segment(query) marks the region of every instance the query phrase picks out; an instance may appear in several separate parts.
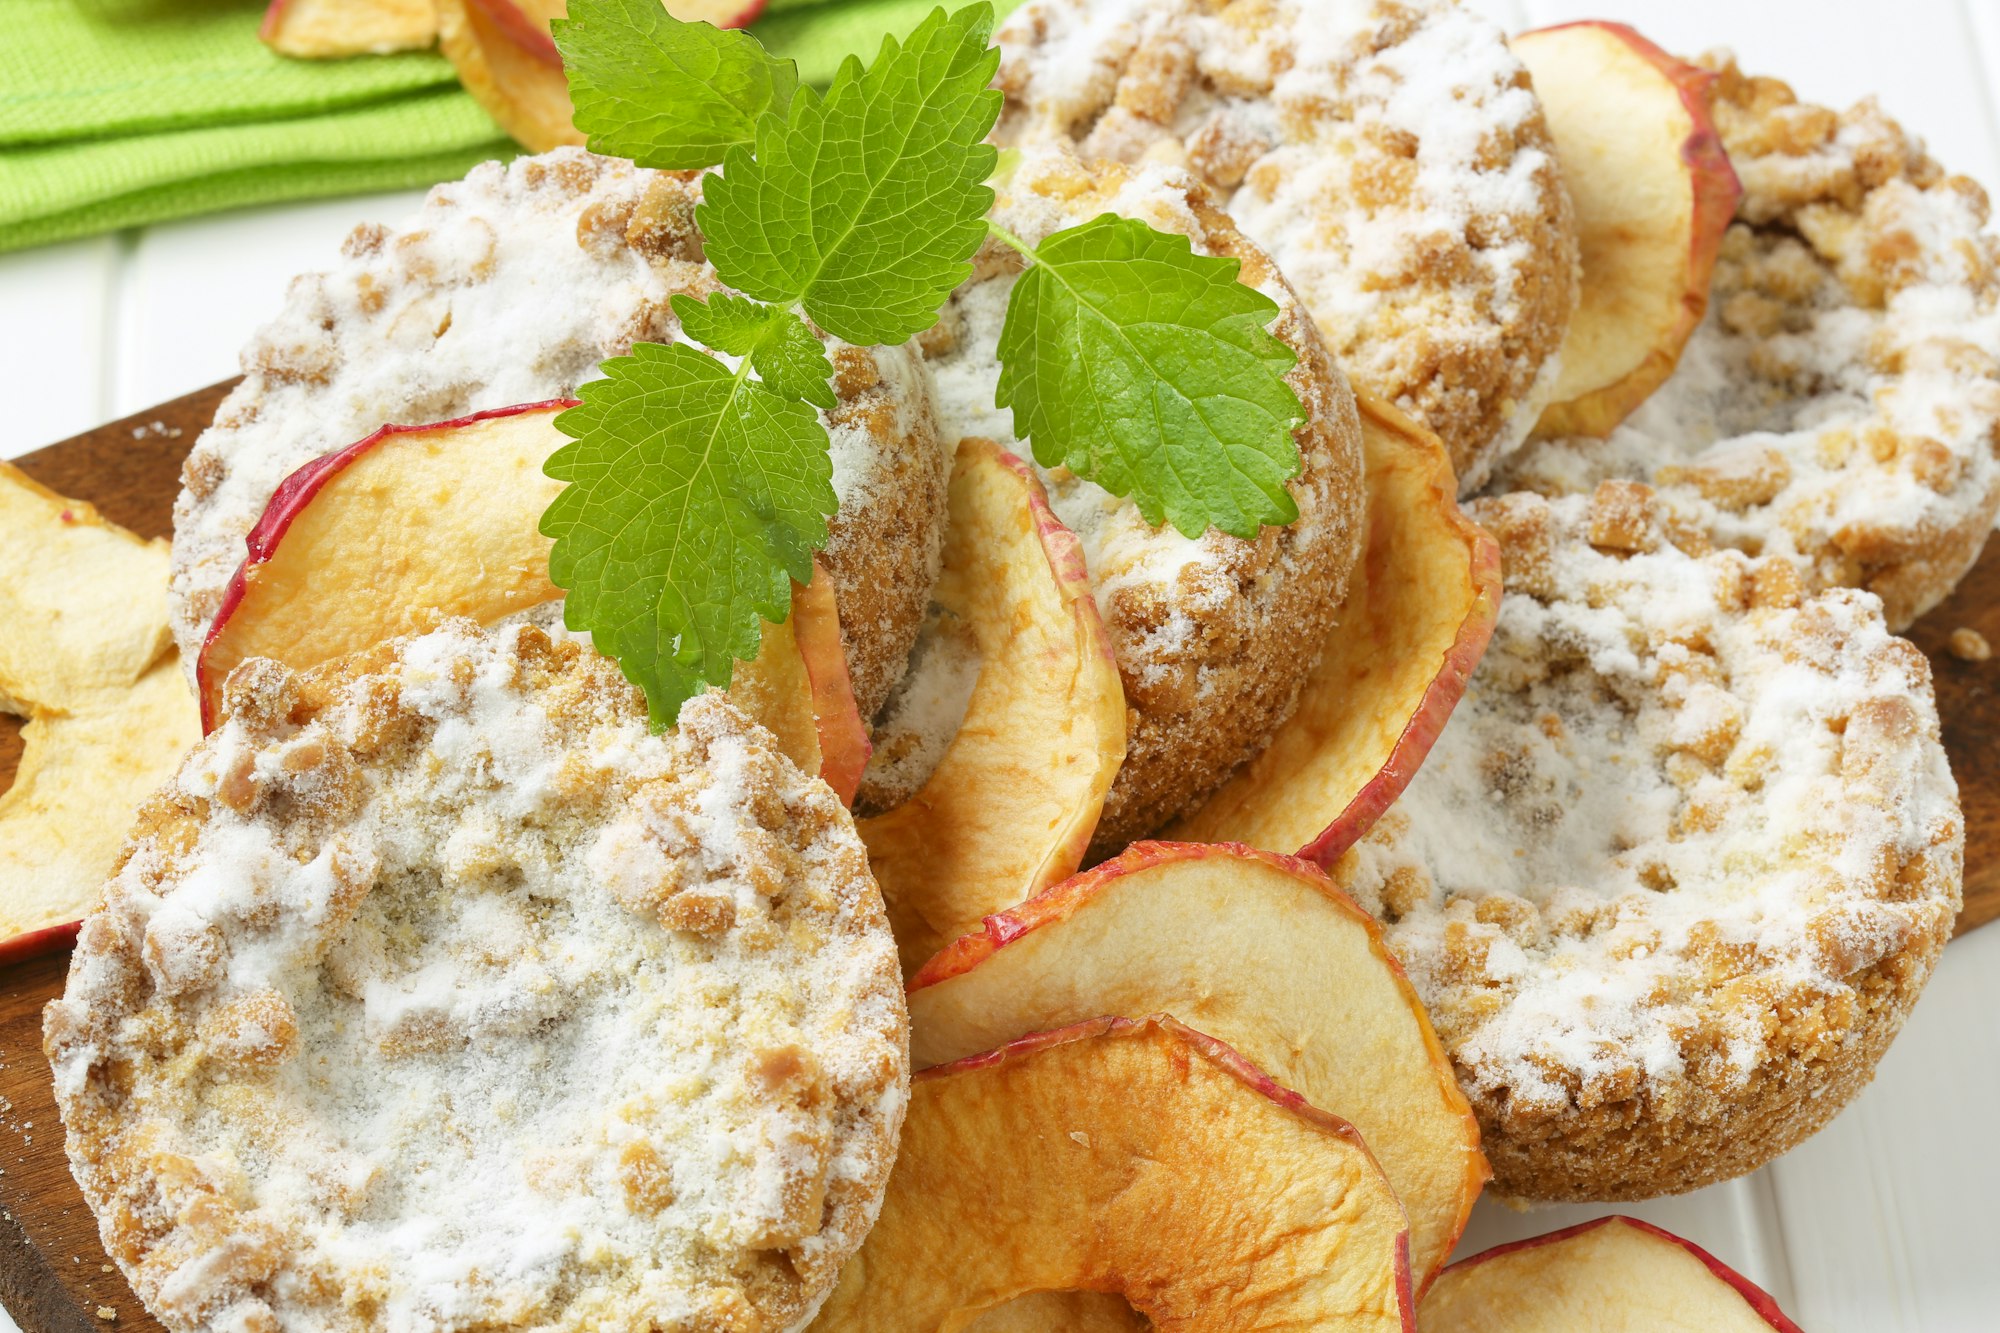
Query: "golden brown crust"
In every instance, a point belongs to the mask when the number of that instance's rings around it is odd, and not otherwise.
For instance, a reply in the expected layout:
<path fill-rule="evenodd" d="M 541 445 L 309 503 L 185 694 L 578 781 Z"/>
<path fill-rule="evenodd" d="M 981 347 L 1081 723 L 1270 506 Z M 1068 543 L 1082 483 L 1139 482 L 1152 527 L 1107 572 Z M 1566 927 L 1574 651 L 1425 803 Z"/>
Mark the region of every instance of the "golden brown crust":
<path fill-rule="evenodd" d="M 1575 226 L 1540 106 L 1496 27 L 1450 2 L 1389 0 L 1336 10 L 1284 0 L 1034 0 L 1003 25 L 1000 83 L 1009 100 L 995 137 L 1005 144 L 1071 140 L 1086 156 L 1184 165 L 1209 185 L 1250 238 L 1270 254 L 1307 301 L 1331 355 L 1358 384 L 1416 415 L 1444 440 L 1465 490 L 1481 485 L 1491 464 L 1522 441 L 1554 387 L 1553 364 L 1579 293 Z"/>
<path fill-rule="evenodd" d="M 44 1029 L 73 1168 L 112 1255 L 152 1311 L 171 1328 L 362 1330 L 415 1321 L 442 1328 L 663 1326 L 776 1333 L 803 1318 L 872 1223 L 894 1154 L 907 1080 L 907 1026 L 893 942 L 853 824 L 826 787 L 796 771 L 761 729 L 715 694 L 688 704 L 677 733 L 651 738 L 641 702 L 610 662 L 528 626 L 490 632 L 452 622 L 299 675 L 254 659 L 230 677 L 227 720 L 146 807 L 103 908 L 84 923 L 64 997 L 49 1006 Z"/>
<path fill-rule="evenodd" d="M 1359 897 L 1384 920 L 1479 1116 L 1500 1193 L 1545 1200 L 1633 1199 L 1697 1188 L 1751 1170 L 1808 1136 L 1863 1086 L 1933 968 L 1959 907 L 1963 828 L 1922 654 L 1887 633 L 1873 599 L 1854 591 L 1804 592 L 1794 564 L 1714 550 L 1642 485 L 1609 480 L 1591 497 L 1502 496 L 1476 505 L 1507 556 L 1507 591 L 1493 645 L 1448 728 L 1403 799 L 1339 868 Z"/>
<path fill-rule="evenodd" d="M 1942 598 L 1977 558 L 2000 507 L 2000 242 L 1987 231 L 1986 193 L 1965 177 L 1950 176 L 1871 99 L 1840 113 L 1800 102 L 1782 81 L 1744 75 L 1728 57 L 1712 56 L 1714 121 L 1745 188 L 1714 269 L 1708 318 L 1691 340 L 1674 375 L 1607 441 L 1555 441 L 1532 445 L 1505 466 L 1501 484 L 1552 493 L 1587 491 L 1607 476 L 1645 481 L 1719 544 L 1796 558 L 1811 587 L 1861 587 L 1881 596 L 1890 629 L 1901 629 Z"/>
<path fill-rule="evenodd" d="M 878 470 L 863 503 L 842 507 L 829 524 L 829 540 L 820 557 L 835 587 L 851 685 L 862 719 L 874 719 L 903 675 L 939 573 L 946 516 L 946 485 L 951 454 L 939 440 L 927 377 L 918 372 L 907 349 L 869 349 L 840 344 L 833 351 L 838 406 L 826 417 L 832 429 L 866 433 L 879 449 Z M 888 359 L 894 380 L 883 374 Z"/>
<path fill-rule="evenodd" d="M 464 180 L 437 187 L 407 228 L 362 226 L 347 239 L 340 268 L 295 279 L 282 314 L 259 332 L 243 354 L 245 378 L 186 460 L 176 514 L 172 592 L 175 635 L 189 663 L 243 554 L 242 540 L 282 478 L 310 458 L 361 439 L 383 424 L 445 421 L 479 410 L 570 395 L 606 357 L 625 354 L 634 341 L 670 342 L 681 335 L 670 298 L 678 292 L 701 298 L 720 288 L 694 220 L 701 179 L 696 173 L 653 172 L 574 149 L 479 167 Z M 852 680 L 864 717 L 872 716 L 903 669 L 939 566 L 949 454 L 940 446 L 918 358 L 907 348 L 851 348 L 832 339 L 839 405 L 822 416 L 834 440 L 835 480 L 843 504 L 832 521 L 826 562 L 838 597 Z"/>

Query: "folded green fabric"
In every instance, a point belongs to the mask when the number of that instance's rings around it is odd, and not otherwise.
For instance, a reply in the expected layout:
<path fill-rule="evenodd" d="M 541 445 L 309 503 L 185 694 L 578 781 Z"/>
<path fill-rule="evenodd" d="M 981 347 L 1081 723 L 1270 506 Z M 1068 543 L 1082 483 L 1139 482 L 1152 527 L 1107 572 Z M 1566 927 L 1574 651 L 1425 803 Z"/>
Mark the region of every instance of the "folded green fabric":
<path fill-rule="evenodd" d="M 206 126 L 121 138 L 84 140 L 0 151 L 0 251 L 253 204 L 425 186 L 462 175 L 478 162 L 517 151 L 495 128 L 479 106 L 456 90 L 432 90 L 339 111 L 265 122 Z"/>
<path fill-rule="evenodd" d="M 422 186 L 461 175 L 479 161 L 519 151 L 459 87 L 451 64 L 431 52 L 317 61 L 282 58 L 256 40 L 265 0 L 3 0 L 9 21 L 0 49 L 0 251 L 245 205 Z M 799 61 L 803 79 L 824 84 L 849 52 L 872 53 L 885 32 L 906 32 L 938 0 L 771 0 L 755 31 L 774 50 Z M 1020 0 L 999 0 L 1003 14 Z"/>
<path fill-rule="evenodd" d="M 474 101 L 460 90 L 451 64 L 432 52 L 317 62 L 290 60 L 268 50 L 257 38 L 264 0 L 4 0 L 10 23 L 0 50 L 0 251 L 249 204 L 421 186 L 461 174 L 481 160 L 514 151 Z"/>
<path fill-rule="evenodd" d="M 320 113 L 425 89 L 450 88 L 457 83 L 451 64 L 432 52 L 304 63 L 280 56 L 256 40 L 265 0 L 5 0 L 7 40 L 0 43 L 0 146 L 99 138 L 194 126 L 249 122 Z"/>

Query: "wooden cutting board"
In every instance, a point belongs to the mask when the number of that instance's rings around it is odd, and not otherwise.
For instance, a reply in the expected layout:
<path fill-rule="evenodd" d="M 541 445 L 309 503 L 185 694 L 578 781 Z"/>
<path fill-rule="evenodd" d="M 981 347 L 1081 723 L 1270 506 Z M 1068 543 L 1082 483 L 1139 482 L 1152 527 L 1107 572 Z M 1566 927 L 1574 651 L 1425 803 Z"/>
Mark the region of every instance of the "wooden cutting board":
<path fill-rule="evenodd" d="M 160 1331 L 101 1250 L 96 1227 L 67 1170 L 48 1068 L 40 1049 L 40 1008 L 62 988 L 67 956 L 58 954 L 0 969 L 0 1298 L 26 1333 L 70 1333 L 104 1329 Z M 1960 784 L 1967 826 L 1965 905 L 1957 926 L 1961 933 L 2000 916 L 2000 657 L 1984 663 L 1961 662 L 1946 647 L 1952 630 L 1969 626 L 2000 646 L 2000 542 L 1995 542 L 1955 595 L 1909 634 L 1933 661 L 1947 748 Z M 232 383 L 219 384 L 17 460 L 23 470 L 61 493 L 93 502 L 109 518 L 146 536 L 168 535 L 181 460 Z M 11 780 L 20 755 L 19 726 L 0 718 L 0 790 Z"/>

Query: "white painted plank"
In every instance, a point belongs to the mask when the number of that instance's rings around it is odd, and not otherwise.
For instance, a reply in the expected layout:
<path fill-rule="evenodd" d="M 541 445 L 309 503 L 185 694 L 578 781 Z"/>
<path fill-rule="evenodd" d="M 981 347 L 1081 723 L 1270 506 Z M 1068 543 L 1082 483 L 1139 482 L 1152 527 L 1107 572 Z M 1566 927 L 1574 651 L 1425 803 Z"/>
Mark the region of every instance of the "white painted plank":
<path fill-rule="evenodd" d="M 1986 95 L 1986 119 L 2000 125 L 2000 4 L 1992 0 L 1961 0 L 1961 7 L 1974 38 L 1974 51 L 1981 74 Z M 2000 180 L 1987 179 L 1982 182 L 1991 190 L 2000 190 Z"/>
<path fill-rule="evenodd" d="M 367 221 L 401 223 L 424 198 L 424 191 L 403 192 L 253 209 L 150 228 L 140 236 L 118 295 L 111 415 L 124 415 L 236 374 L 238 353 L 255 329 L 278 312 L 289 280 L 299 273 L 324 269 L 337 261 L 340 242 L 355 225 Z"/>
<path fill-rule="evenodd" d="M 108 367 L 103 352 L 115 271 L 120 263 L 120 238 L 108 236 L 0 256 L 0 385 L 8 407 L 0 433 L 0 458 L 11 458 L 90 428 L 104 419 L 109 410 Z"/>
<path fill-rule="evenodd" d="M 1784 78 L 1805 99 L 1839 108 L 1876 93 L 1886 110 L 1927 142 L 1946 167 L 1993 185 L 2000 181 L 2000 139 L 1987 112 L 1987 76 L 1980 66 L 1970 23 L 1958 0 L 1900 0 L 1893 5 L 1852 0 L 1525 0 L 1526 17 L 1535 27 L 1587 18 L 1609 18 L 1629 23 L 1670 51 L 1690 55 L 1715 47 L 1731 47 L 1746 71 Z M 1993 9 L 1995 0 L 1970 0 L 1973 9 Z"/>
<path fill-rule="evenodd" d="M 1948 946 L 1936 976 L 1879 1069 L 1875 1083 L 1828 1128 L 1774 1165 L 1778 1207 L 1795 1277 L 1798 1320 L 1815 1333 L 1989 1333 L 2000 1326 L 2000 1228 L 1994 1221 L 1994 1200 L 2000 1197 L 2000 1149 L 1996 1149 L 1996 1107 L 2000 1107 L 2000 927 L 1988 927 Z"/>

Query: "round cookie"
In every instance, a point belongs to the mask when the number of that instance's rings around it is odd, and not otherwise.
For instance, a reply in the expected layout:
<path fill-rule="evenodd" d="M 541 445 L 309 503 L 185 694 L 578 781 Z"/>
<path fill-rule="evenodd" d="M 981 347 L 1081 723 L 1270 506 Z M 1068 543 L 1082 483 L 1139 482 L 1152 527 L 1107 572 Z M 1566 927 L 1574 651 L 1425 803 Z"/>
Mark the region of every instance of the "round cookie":
<path fill-rule="evenodd" d="M 362 438 L 385 423 L 427 424 L 497 407 L 565 396 L 636 341 L 667 342 L 680 335 L 669 297 L 682 292 L 701 297 L 720 289 L 694 224 L 700 176 L 649 171 L 575 148 L 478 167 L 463 181 L 438 186 L 406 228 L 363 226 L 347 238 L 340 267 L 294 280 L 283 313 L 260 331 L 243 354 L 244 375 L 186 461 L 175 517 L 172 624 L 185 662 L 190 662 L 243 555 L 245 539 L 279 482 L 301 463 Z M 920 358 L 910 348 L 859 348 L 829 339 L 838 405 L 820 414 L 832 440 L 833 480 L 840 502 L 822 558 L 837 593 L 852 682 L 864 717 L 872 717 L 901 673 L 939 569 L 949 454 L 939 444 Z"/>
<path fill-rule="evenodd" d="M 1745 77 L 1727 58 L 1707 57 L 1719 76 L 1714 86 L 1714 119 L 1745 189 L 1715 269 L 1707 317 L 1687 345 L 1675 374 L 1606 440 L 1538 441 L 1505 464 L 1498 484 L 1552 494 L 1589 492 L 1604 478 L 1643 480 L 1717 544 L 1799 560 L 1811 587 L 1863 587 L 1881 596 L 1889 628 L 1900 630 L 1940 600 L 1978 557 L 2000 504 L 2000 241 L 1986 231 L 1987 196 L 1967 178 L 1950 176 L 1870 99 L 1841 114 L 1802 103 L 1778 80 Z"/>
<path fill-rule="evenodd" d="M 228 716 L 143 811 L 103 907 L 83 924 L 64 997 L 47 1008 L 45 1037 L 75 1175 L 131 1285 L 170 1329 L 791 1328 L 808 1318 L 880 1208 L 907 1097 L 907 1020 L 893 942 L 859 835 L 831 792 L 783 759 L 769 735 L 715 693 L 688 703 L 676 731 L 653 737 L 635 693 L 606 659 L 525 625 L 492 632 L 458 621 L 298 675 L 259 659 L 231 677 Z"/>
<path fill-rule="evenodd" d="M 1423 1000 L 1478 1116 L 1499 1193 L 1542 1200 L 1636 1199 L 1695 1188 L 1754 1170 L 1814 1132 L 1863 1086 L 1927 980 L 1959 908 L 1964 829 L 1922 653 L 1887 632 L 1876 598 L 1850 590 L 1803 593 L 1793 564 L 1708 549 L 1699 533 L 1675 526 L 1645 486 L 1611 481 L 1592 497 L 1513 494 L 1473 506 L 1504 546 L 1508 583 L 1492 645 L 1428 760 L 1399 802 L 1336 870 L 1377 917 Z"/>
<path fill-rule="evenodd" d="M 1192 808 L 1261 747 L 1290 713 L 1334 622 L 1362 536 L 1364 502 L 1358 415 L 1348 383 L 1331 362 L 1303 305 L 1275 267 L 1209 200 L 1204 190 L 1179 168 L 1083 164 L 1061 149 L 1029 152 L 1018 161 L 993 214 L 998 222 L 1029 243 L 1111 211 L 1190 238 L 1196 252 L 1240 259 L 1239 280 L 1274 299 L 1280 311 L 1270 330 L 1300 358 L 1287 378 L 1307 413 L 1294 435 L 1302 456 L 1302 473 L 1289 484 L 1300 518 L 1245 542 L 1212 529 L 1195 540 L 1145 522 L 1135 505 L 1061 469 L 1038 469 L 1057 517 L 1076 533 L 1123 681 L 1128 711 L 1127 751 L 1098 823 L 1091 855 L 1106 855 Z M 1032 463 L 1029 445 L 1012 434 L 1012 413 L 995 408 L 998 336 L 1021 261 L 1012 249 L 990 241 L 976 259 L 974 278 L 953 295 L 938 326 L 920 338 L 933 373 L 941 427 L 947 439 L 987 436 Z"/>
<path fill-rule="evenodd" d="M 1574 224 L 1539 102 L 1495 25 L 1447 0 L 1367 0 L 1324 6 L 1297 0 L 1031 0 L 1002 26 L 1000 84 L 1008 98 L 995 137 L 1004 145 L 1073 140 L 1085 156 L 1186 165 L 1285 274 L 1318 322 L 1328 350 L 1356 382 L 1417 416 L 1443 439 L 1466 491 L 1482 484 L 1492 463 L 1524 440 L 1555 386 L 1556 357 L 1578 296 Z"/>

